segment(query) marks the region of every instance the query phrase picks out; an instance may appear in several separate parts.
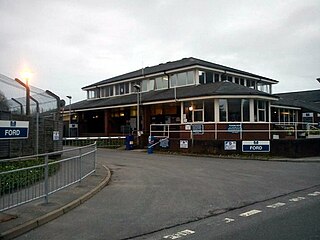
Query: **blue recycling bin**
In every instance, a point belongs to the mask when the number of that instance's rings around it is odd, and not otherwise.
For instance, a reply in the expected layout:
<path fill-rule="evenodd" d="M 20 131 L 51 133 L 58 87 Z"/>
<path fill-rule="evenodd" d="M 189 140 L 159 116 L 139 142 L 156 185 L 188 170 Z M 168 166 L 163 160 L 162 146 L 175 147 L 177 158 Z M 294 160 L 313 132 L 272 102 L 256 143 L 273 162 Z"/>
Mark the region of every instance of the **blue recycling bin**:
<path fill-rule="evenodd" d="M 148 154 L 152 154 L 154 149 L 154 143 L 155 143 L 157 139 L 153 136 L 149 136 L 148 141 L 148 147 L 147 152 Z"/>
<path fill-rule="evenodd" d="M 127 134 L 125 143 L 126 145 L 126 150 L 133 150 L 134 146 L 133 148 L 134 140 L 134 136 L 132 135 L 128 135 Z"/>

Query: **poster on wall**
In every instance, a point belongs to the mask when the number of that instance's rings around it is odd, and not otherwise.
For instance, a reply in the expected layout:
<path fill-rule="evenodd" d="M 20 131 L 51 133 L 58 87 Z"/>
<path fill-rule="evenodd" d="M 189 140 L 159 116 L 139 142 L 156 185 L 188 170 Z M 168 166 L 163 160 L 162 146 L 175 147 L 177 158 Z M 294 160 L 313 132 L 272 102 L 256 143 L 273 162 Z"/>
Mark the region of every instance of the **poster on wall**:
<path fill-rule="evenodd" d="M 224 141 L 224 150 L 228 150 L 227 151 L 231 150 L 235 150 L 237 149 L 236 145 L 236 141 Z"/>
<path fill-rule="evenodd" d="M 185 149 L 189 148 L 188 147 L 188 140 L 180 140 L 180 148 Z"/>
<path fill-rule="evenodd" d="M 53 141 L 57 141 L 60 140 L 60 136 L 59 131 L 53 131 Z"/>

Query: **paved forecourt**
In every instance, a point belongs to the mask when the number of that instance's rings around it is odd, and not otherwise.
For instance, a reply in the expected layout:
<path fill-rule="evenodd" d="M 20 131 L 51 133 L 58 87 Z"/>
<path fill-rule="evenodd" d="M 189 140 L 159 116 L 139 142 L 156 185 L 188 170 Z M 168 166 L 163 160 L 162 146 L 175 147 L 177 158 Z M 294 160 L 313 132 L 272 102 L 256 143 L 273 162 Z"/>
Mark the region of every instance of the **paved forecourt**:
<path fill-rule="evenodd" d="M 99 149 L 98 154 L 98 162 L 108 166 L 113 173 L 110 184 L 92 198 L 80 206 L 57 219 L 18 238 L 19 239 L 121 239 L 136 237 L 150 236 L 148 234 L 183 225 L 223 213 L 305 189 L 313 189 L 318 187 L 320 183 L 320 164 L 316 162 L 273 162 L 263 161 L 218 159 L 207 157 L 196 157 L 176 155 L 156 154 L 146 154 L 146 152 L 109 150 Z M 246 214 L 258 214 L 252 212 Z"/>

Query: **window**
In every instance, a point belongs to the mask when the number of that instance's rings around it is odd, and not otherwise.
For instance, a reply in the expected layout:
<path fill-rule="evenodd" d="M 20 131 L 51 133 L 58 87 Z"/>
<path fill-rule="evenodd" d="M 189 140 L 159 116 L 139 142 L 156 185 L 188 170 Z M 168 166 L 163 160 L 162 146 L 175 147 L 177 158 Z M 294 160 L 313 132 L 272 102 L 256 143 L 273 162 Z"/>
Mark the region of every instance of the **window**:
<path fill-rule="evenodd" d="M 247 87 L 254 89 L 255 89 L 255 81 L 250 79 L 247 79 Z"/>
<path fill-rule="evenodd" d="M 173 87 L 178 86 L 182 86 L 195 83 L 194 82 L 194 72 L 192 71 L 188 71 L 190 72 L 184 72 L 176 74 L 172 74 L 170 77 L 170 86 Z"/>
<path fill-rule="evenodd" d="M 206 83 L 208 84 L 209 83 L 213 83 L 213 73 L 211 72 L 206 72 Z"/>
<path fill-rule="evenodd" d="M 99 98 L 99 91 L 101 90 L 97 89 L 93 89 L 95 90 L 88 90 L 87 93 L 87 98 L 90 99 Z"/>
<path fill-rule="evenodd" d="M 199 83 L 201 84 L 205 84 L 205 72 L 203 71 L 199 71 Z"/>
<path fill-rule="evenodd" d="M 227 80 L 230 82 L 232 82 L 232 76 L 227 76 Z"/>
<path fill-rule="evenodd" d="M 100 89 L 100 96 L 103 97 L 108 97 L 113 95 L 113 86 L 106 86 L 108 87 L 104 87 Z"/>
<path fill-rule="evenodd" d="M 150 91 L 155 89 L 155 80 L 154 79 L 150 79 L 148 83 L 147 90 Z"/>
<path fill-rule="evenodd" d="M 115 86 L 115 95 L 120 95 L 120 86 L 121 85 L 117 84 Z"/>
<path fill-rule="evenodd" d="M 255 117 L 256 121 L 261 122 L 262 120 L 262 122 L 266 121 L 267 117 L 266 113 L 267 111 L 266 112 L 267 105 L 266 101 L 258 100 L 256 100 L 255 103 Z"/>
<path fill-rule="evenodd" d="M 125 85 L 126 84 L 122 83 L 120 84 L 119 85 L 120 95 L 123 95 L 125 92 Z"/>
<path fill-rule="evenodd" d="M 227 100 L 225 99 L 219 99 L 219 110 L 220 122 L 224 122 L 227 121 Z"/>
<path fill-rule="evenodd" d="M 271 93 L 271 85 L 269 84 L 264 83 L 260 82 L 258 82 L 257 85 L 257 90 L 268 93 Z"/>
<path fill-rule="evenodd" d="M 141 92 L 144 92 L 148 90 L 148 80 L 143 80 L 141 83 Z"/>
<path fill-rule="evenodd" d="M 187 73 L 185 72 L 183 73 L 181 73 L 177 74 L 177 86 L 181 86 L 186 85 L 187 81 Z"/>
<path fill-rule="evenodd" d="M 204 121 L 207 122 L 213 122 L 214 120 L 214 100 L 205 100 L 204 103 Z"/>
<path fill-rule="evenodd" d="M 207 71 L 199 71 L 199 83 L 202 84 L 207 84 L 215 82 L 218 82 L 219 80 L 219 74 L 213 73 L 215 72 Z"/>
<path fill-rule="evenodd" d="M 140 86 L 140 82 L 136 81 L 138 82 L 131 82 L 131 93 L 136 93 L 137 91 L 137 89 L 133 86 L 138 85 Z"/>
<path fill-rule="evenodd" d="M 188 73 L 187 71 L 187 84 L 194 84 L 194 72 L 193 71 L 189 71 Z"/>
<path fill-rule="evenodd" d="M 233 121 L 240 122 L 241 120 L 241 99 L 228 99 L 228 121 Z"/>
<path fill-rule="evenodd" d="M 125 85 L 125 94 L 128 94 L 129 92 L 129 82 L 126 82 Z"/>
<path fill-rule="evenodd" d="M 163 76 L 161 77 L 157 77 L 155 80 L 155 88 L 156 90 L 163 89 L 167 89 L 168 87 L 168 76 Z"/>
<path fill-rule="evenodd" d="M 215 73 L 215 82 L 219 82 L 219 74 Z"/>
<path fill-rule="evenodd" d="M 247 99 L 242 99 L 242 120 L 243 122 L 250 121 L 250 113 L 249 100 Z"/>
<path fill-rule="evenodd" d="M 197 101 L 193 102 L 187 101 L 189 102 L 184 102 L 184 122 L 203 122 L 204 109 L 203 108 L 203 101 Z"/>

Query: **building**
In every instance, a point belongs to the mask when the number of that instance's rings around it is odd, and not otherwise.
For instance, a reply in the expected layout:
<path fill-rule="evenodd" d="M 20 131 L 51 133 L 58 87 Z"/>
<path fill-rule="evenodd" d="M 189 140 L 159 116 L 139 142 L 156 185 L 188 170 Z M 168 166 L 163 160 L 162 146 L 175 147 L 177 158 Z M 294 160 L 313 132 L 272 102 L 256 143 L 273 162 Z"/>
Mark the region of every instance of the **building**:
<path fill-rule="evenodd" d="M 87 99 L 71 105 L 72 116 L 71 120 L 77 128 L 76 132 L 77 136 L 115 136 L 132 134 L 145 139 L 150 135 L 164 138 L 210 140 L 265 140 L 291 138 L 304 138 L 308 136 L 307 130 L 311 128 L 305 124 L 297 124 L 303 121 L 303 114 L 312 112 L 313 118 L 307 121 L 315 125 L 319 120 L 320 107 L 315 103 L 310 103 L 301 104 L 302 100 L 294 102 L 290 99 L 291 94 L 272 94 L 273 85 L 278 83 L 277 80 L 194 58 L 190 57 L 145 68 L 104 80 L 81 88 L 87 92 Z M 67 124 L 70 118 L 66 114 L 65 120 Z"/>

